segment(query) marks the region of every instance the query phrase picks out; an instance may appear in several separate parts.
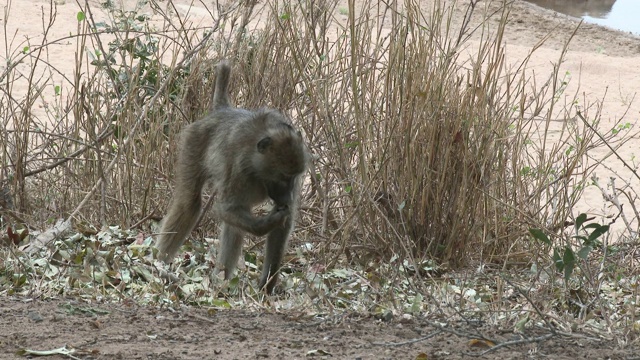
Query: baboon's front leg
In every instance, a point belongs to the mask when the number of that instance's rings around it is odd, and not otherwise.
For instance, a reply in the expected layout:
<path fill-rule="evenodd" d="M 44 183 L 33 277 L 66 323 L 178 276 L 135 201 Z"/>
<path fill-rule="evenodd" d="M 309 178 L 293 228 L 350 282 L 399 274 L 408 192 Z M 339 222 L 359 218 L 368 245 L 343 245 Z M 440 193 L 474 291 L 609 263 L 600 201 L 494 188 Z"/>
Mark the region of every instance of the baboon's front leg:
<path fill-rule="evenodd" d="M 223 223 L 220 239 L 220 246 L 216 265 L 219 270 L 224 270 L 226 280 L 230 279 L 233 276 L 236 266 L 238 260 L 242 251 L 243 233 L 240 229 L 234 227 L 226 223 Z"/>
<path fill-rule="evenodd" d="M 293 221 L 292 217 L 290 215 L 285 221 L 283 225 L 274 229 L 269 233 L 267 238 L 263 270 L 259 286 L 260 289 L 265 289 L 268 294 L 272 293 L 276 283 L 280 269 L 280 265 L 282 261 L 288 238 L 292 229 Z"/>

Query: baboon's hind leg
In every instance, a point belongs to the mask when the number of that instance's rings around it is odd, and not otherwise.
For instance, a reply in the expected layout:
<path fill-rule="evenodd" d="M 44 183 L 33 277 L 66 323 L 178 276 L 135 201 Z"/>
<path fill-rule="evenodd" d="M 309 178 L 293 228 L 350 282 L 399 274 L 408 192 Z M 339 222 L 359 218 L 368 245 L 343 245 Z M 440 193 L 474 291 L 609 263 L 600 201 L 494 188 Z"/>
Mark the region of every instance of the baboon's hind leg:
<path fill-rule="evenodd" d="M 171 206 L 163 222 L 162 231 L 156 246 L 158 250 L 157 258 L 162 261 L 169 262 L 173 259 L 191 231 L 200 214 L 202 202 L 200 194 L 198 193 L 188 197 L 174 196 Z"/>

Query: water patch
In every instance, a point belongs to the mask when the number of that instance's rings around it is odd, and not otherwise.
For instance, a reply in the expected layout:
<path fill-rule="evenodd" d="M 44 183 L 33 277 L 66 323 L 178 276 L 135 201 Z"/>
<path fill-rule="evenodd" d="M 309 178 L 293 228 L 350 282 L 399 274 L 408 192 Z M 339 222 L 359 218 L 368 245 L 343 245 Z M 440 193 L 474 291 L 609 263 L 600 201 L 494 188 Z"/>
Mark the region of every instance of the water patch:
<path fill-rule="evenodd" d="M 640 35 L 640 0 L 526 0 L 529 2 L 545 8 L 583 19 L 587 22 L 601 25 L 620 30 L 634 33 Z"/>

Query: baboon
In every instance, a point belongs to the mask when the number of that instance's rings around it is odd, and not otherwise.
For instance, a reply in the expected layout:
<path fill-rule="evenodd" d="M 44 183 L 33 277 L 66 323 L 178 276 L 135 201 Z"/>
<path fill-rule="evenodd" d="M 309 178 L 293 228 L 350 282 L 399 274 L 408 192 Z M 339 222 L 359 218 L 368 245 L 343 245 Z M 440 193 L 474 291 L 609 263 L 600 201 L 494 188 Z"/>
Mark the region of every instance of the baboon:
<path fill-rule="evenodd" d="M 228 91 L 231 68 L 226 60 L 217 65 L 212 110 L 206 117 L 191 124 L 183 130 L 175 172 L 176 184 L 171 204 L 162 226 L 162 232 L 156 245 L 158 259 L 167 262 L 172 260 L 197 221 L 202 205 L 201 194 L 205 184 L 211 184 L 216 195 L 215 212 L 222 222 L 220 238 L 221 243 L 216 262 L 216 269 L 225 271 L 225 280 L 232 277 L 241 252 L 244 233 L 248 232 L 257 236 L 267 235 L 265 257 L 259 287 L 271 294 L 277 281 L 279 268 L 297 211 L 300 185 L 308 157 L 301 133 L 295 130 L 286 118 L 278 111 L 271 109 L 252 111 L 234 107 L 229 100 Z M 267 216 L 257 217 L 252 214 L 253 207 L 266 201 L 270 197 L 275 205 Z"/>

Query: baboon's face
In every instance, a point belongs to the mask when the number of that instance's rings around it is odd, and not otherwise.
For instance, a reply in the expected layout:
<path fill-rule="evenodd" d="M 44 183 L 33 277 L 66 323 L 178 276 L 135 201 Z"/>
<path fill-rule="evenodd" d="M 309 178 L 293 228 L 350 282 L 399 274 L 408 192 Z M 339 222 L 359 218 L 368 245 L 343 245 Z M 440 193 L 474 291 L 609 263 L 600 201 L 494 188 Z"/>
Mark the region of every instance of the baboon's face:
<path fill-rule="evenodd" d="M 301 135 L 297 132 L 289 125 L 283 124 L 282 128 L 266 137 L 261 140 L 257 145 L 258 151 L 261 155 L 261 163 L 263 164 L 261 176 L 265 183 L 269 197 L 278 205 L 290 205 L 293 200 L 293 192 L 295 185 L 296 178 L 305 171 L 306 163 L 306 155 Z"/>
<path fill-rule="evenodd" d="M 293 201 L 293 192 L 295 184 L 295 176 L 283 176 L 281 180 L 277 181 L 271 181 L 266 184 L 268 195 L 275 203 L 278 206 L 289 206 Z"/>

